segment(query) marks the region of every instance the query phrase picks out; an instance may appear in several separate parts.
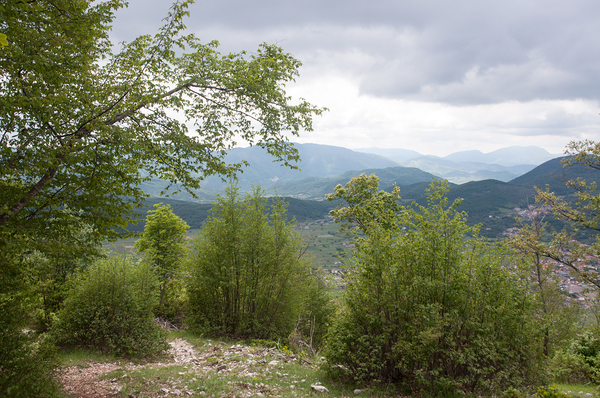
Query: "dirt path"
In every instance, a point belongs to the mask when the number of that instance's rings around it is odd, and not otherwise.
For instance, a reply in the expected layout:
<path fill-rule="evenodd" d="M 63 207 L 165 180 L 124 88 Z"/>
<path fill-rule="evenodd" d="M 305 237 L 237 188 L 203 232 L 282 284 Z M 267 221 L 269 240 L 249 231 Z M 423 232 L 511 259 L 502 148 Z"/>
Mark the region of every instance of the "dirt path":
<path fill-rule="evenodd" d="M 193 346 L 183 339 L 178 338 L 169 343 L 172 347 L 168 353 L 171 358 L 168 362 L 159 362 L 147 363 L 143 365 L 125 364 L 113 362 L 103 363 L 91 363 L 86 367 L 73 366 L 64 368 L 60 378 L 65 392 L 73 397 L 82 398 L 113 397 L 121 391 L 116 379 L 101 379 L 98 377 L 117 369 L 123 369 L 128 371 L 137 369 L 141 367 L 165 367 L 189 363 L 196 359 L 198 352 Z"/>

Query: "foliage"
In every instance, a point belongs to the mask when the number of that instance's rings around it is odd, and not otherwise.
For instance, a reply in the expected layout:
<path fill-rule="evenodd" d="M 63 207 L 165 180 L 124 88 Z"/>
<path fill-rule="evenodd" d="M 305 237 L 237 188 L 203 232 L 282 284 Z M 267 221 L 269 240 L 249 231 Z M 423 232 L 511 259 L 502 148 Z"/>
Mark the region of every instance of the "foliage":
<path fill-rule="evenodd" d="M 378 190 L 378 178 L 372 174 L 369 178 L 364 174 L 352 179 L 345 187 L 339 186 L 327 199 L 343 198 L 348 204 L 331 212 L 337 222 L 342 222 L 346 231 L 355 234 L 356 247 L 347 274 L 347 284 L 343 300 L 346 304 L 330 329 L 325 355 L 330 368 L 343 364 L 352 379 L 365 381 L 398 382 L 413 390 L 423 390 L 433 394 L 448 394 L 459 391 L 500 391 L 508 387 L 536 383 L 541 355 L 532 321 L 531 304 L 522 285 L 516 281 L 504 252 L 477 237 L 477 230 L 465 224 L 465 214 L 457 211 L 459 200 L 448 205 L 446 197 L 447 183 L 433 183 L 428 193 L 428 206 L 401 207 L 397 204 L 398 190 L 388 193 Z"/>
<path fill-rule="evenodd" d="M 0 396 L 10 397 L 53 396 L 57 395 L 58 389 L 54 376 L 57 363 L 53 347 L 47 340 L 39 338 L 32 333 L 25 333 L 25 329 L 29 311 L 34 305 L 35 297 L 29 284 L 22 274 L 22 269 L 28 267 L 23 258 L 18 255 L 18 250 L 0 239 L 0 348 Z"/>
<path fill-rule="evenodd" d="M 37 249 L 24 251 L 22 255 L 26 261 L 34 293 L 36 294 L 38 302 L 32 326 L 37 332 L 46 332 L 54 320 L 66 297 L 68 290 L 68 278 L 75 274 L 76 270 L 86 268 L 93 260 L 101 255 L 101 246 L 94 240 L 94 229 L 89 225 L 82 223 L 78 216 L 68 209 L 63 209 L 63 216 L 60 220 L 69 220 L 70 225 L 73 229 L 69 236 L 60 235 L 52 240 L 52 247 L 46 247 L 43 252 Z M 53 228 L 58 220 L 51 219 L 47 228 Z"/>
<path fill-rule="evenodd" d="M 575 339 L 571 340 L 570 346 L 558 351 L 551 362 L 551 369 L 556 380 L 561 382 L 574 383 L 600 383 L 600 334 L 598 328 L 587 330 L 579 334 Z"/>
<path fill-rule="evenodd" d="M 107 259 L 99 259 L 77 277 L 54 326 L 53 333 L 58 343 L 63 346 L 73 346 L 88 347 L 122 356 L 133 357 L 140 357 L 158 353 L 168 348 L 163 330 L 154 322 L 152 310 L 158 300 L 155 294 L 158 283 L 157 279 L 148 266 L 142 263 L 134 264 L 131 259 L 115 256 Z"/>
<path fill-rule="evenodd" d="M 185 239 L 186 232 L 189 227 L 183 220 L 172 212 L 170 205 L 162 205 L 162 202 L 154 205 L 155 209 L 148 212 L 146 220 L 144 232 L 139 240 L 135 243 L 135 247 L 139 252 L 144 254 L 145 260 L 148 261 L 152 269 L 158 277 L 160 282 L 160 296 L 159 309 L 165 307 L 170 307 L 165 302 L 165 294 L 167 286 L 171 281 L 173 286 L 186 250 Z M 164 316 L 163 311 L 159 311 L 157 315 Z"/>
<path fill-rule="evenodd" d="M 577 232 L 581 230 L 600 232 L 600 196 L 596 191 L 596 182 L 587 182 L 581 178 L 564 180 L 565 184 L 576 191 L 576 200 L 572 202 L 558 196 L 546 189 L 545 191 L 538 189 L 536 201 L 547 207 L 555 218 L 568 222 L 569 226 L 560 231 L 552 231 L 549 243 L 537 242 L 534 250 L 538 252 L 545 257 L 567 266 L 585 282 L 600 289 L 600 282 L 595 271 L 592 266 L 599 263 L 600 255 L 600 235 L 596 234 L 595 241 L 590 245 L 583 244 L 576 239 Z M 567 148 L 566 153 L 573 156 L 563 160 L 564 167 L 581 165 L 594 170 L 600 170 L 600 143 L 586 140 L 578 142 L 571 142 Z"/>
<path fill-rule="evenodd" d="M 533 206 L 530 206 L 522 212 L 523 218 L 517 220 L 519 224 L 519 231 L 513 236 L 506 239 L 506 243 L 516 251 L 519 258 L 519 265 L 523 280 L 527 281 L 529 293 L 534 302 L 534 307 L 538 314 L 537 319 L 537 326 L 543 335 L 543 349 L 546 357 L 552 357 L 556 349 L 564 346 L 574 337 L 581 309 L 571 298 L 562 293 L 559 284 L 560 280 L 555 273 L 555 263 L 544 258 L 543 253 L 539 249 L 540 243 L 546 234 L 547 224 L 544 220 L 547 210 Z"/>
<path fill-rule="evenodd" d="M 568 398 L 571 397 L 567 394 L 561 391 L 557 386 L 553 385 L 547 388 L 543 387 L 539 387 L 535 395 L 535 398 Z"/>
<path fill-rule="evenodd" d="M 183 21 L 191 0 L 177 1 L 172 7 L 164 25 L 155 36 L 145 35 L 121 46 L 121 51 L 115 54 L 108 35 L 115 11 L 127 3 L 121 0 L 94 2 L 90 0 L 4 1 L 1 6 L 1 43 L 5 34 L 11 44 L 0 48 L 0 244 L 10 245 L 18 257 L 37 252 L 50 263 L 64 254 L 70 257 L 80 247 L 76 238 L 80 225 L 90 225 L 88 249 L 106 238 L 115 238 L 134 217 L 133 209 L 141 204 L 145 195 L 139 184 L 153 176 L 192 189 L 208 174 L 231 175 L 244 163 L 227 165 L 223 158 L 237 138 L 262 147 L 287 166 L 299 157 L 286 136 L 312 129 L 312 117 L 324 111 L 302 100 L 293 102 L 283 88 L 297 76 L 300 62 L 277 46 L 264 44 L 253 54 L 219 54 L 217 41 L 204 44 L 193 35 L 185 34 Z M 53 274 L 59 268 L 74 263 L 60 260 L 55 268 L 45 266 L 39 273 L 41 293 L 52 299 L 43 316 L 52 312 L 62 293 L 53 294 L 54 282 L 61 283 Z M 23 270 L 16 270 L 15 280 L 29 277 Z M 123 350 L 144 351 L 148 347 L 119 347 Z M 87 343 L 99 344 L 104 337 L 96 336 L 94 342 L 81 337 Z M 11 347 L 0 346 L 0 350 L 11 353 Z M 19 296 L 19 291 L 13 291 L 7 297 Z M 0 263 L 4 279 L 5 265 Z"/>
<path fill-rule="evenodd" d="M 306 298 L 305 296 L 303 310 L 299 313 L 295 328 L 292 333 L 288 338 L 292 350 L 296 352 L 305 353 L 308 355 L 317 355 L 317 350 L 322 347 L 326 334 L 331 322 L 334 318 L 337 307 L 336 303 L 331 298 L 331 290 L 325 275 L 313 271 L 313 278 L 307 281 Z"/>
<path fill-rule="evenodd" d="M 42 0 L 33 2 L 12 1 L 3 5 L 2 29 L 12 42 L 0 52 L 0 227 L 40 235 L 48 218 L 57 216 L 57 210 L 67 206 L 80 214 L 83 221 L 95 226 L 99 238 L 117 234 L 116 226 L 124 227 L 132 218 L 132 208 L 140 204 L 145 194 L 138 185 L 153 176 L 194 189 L 206 175 L 233 174 L 243 163 L 225 164 L 224 156 L 238 138 L 261 147 L 288 166 L 299 157 L 285 134 L 297 135 L 301 130 L 310 130 L 313 116 L 323 111 L 302 100 L 293 103 L 283 88 L 298 75 L 300 62 L 277 46 L 264 44 L 253 53 L 219 54 L 217 41 L 204 44 L 192 34 L 186 34 L 183 21 L 191 0 L 177 1 L 171 8 L 165 24 L 155 36 L 143 35 L 124 45 L 119 53 L 113 54 L 108 34 L 115 10 L 123 6 L 125 1 L 112 0 L 94 4 L 88 0 Z M 193 124 L 195 132 L 187 131 Z"/>
<path fill-rule="evenodd" d="M 303 316 L 307 298 L 311 298 L 310 289 L 316 282 L 307 262 L 301 255 L 301 240 L 291 225 L 286 223 L 286 205 L 281 200 L 275 203 L 267 215 L 266 200 L 258 187 L 241 199 L 236 186 L 226 188 L 226 195 L 218 199 L 201 233 L 195 240 L 195 251 L 190 263 L 191 277 L 188 286 L 190 323 L 197 329 L 210 334 L 227 335 L 263 339 L 287 338 L 292 331 L 298 318 Z M 326 319 L 317 319 L 319 329 L 326 327 Z M 322 317 L 315 312 L 310 317 Z"/>

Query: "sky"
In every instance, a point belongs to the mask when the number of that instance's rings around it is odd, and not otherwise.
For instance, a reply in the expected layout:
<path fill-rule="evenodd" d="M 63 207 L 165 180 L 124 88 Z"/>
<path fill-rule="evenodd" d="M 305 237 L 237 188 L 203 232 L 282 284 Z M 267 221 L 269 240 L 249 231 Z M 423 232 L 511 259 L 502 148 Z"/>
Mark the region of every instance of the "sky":
<path fill-rule="evenodd" d="M 596 0 L 488 0 L 296 0 L 202 0 L 191 6 L 186 26 L 204 42 L 219 40 L 221 53 L 255 51 L 260 43 L 277 44 L 303 63 L 296 84 L 287 86 L 287 93 L 295 98 L 302 97 L 315 105 L 329 108 L 328 112 L 314 120 L 314 130 L 293 138 L 294 142 L 342 146 L 352 149 L 373 147 L 410 149 L 425 154 L 441 156 L 464 150 L 479 150 L 485 153 L 508 146 L 538 146 L 559 155 L 571 140 L 600 140 L 600 2 Z M 111 35 L 114 42 L 130 41 L 139 34 L 156 33 L 171 4 L 168 0 L 129 0 L 129 8 L 117 11 Z"/>

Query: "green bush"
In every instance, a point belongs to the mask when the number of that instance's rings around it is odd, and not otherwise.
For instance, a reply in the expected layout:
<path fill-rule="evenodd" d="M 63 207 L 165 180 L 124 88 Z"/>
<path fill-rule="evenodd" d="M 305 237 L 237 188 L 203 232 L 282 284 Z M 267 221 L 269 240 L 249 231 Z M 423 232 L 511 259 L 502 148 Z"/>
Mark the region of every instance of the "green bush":
<path fill-rule="evenodd" d="M 269 215 L 266 207 L 267 199 L 261 196 L 262 192 L 258 187 L 243 199 L 239 198 L 237 186 L 226 189 L 226 196 L 219 198 L 195 243 L 195 249 L 190 262 L 190 276 L 187 288 L 189 300 L 188 323 L 202 333 L 259 339 L 287 339 L 299 319 L 305 316 L 315 319 L 318 313 L 307 314 L 311 293 L 318 289 L 309 264 L 301 254 L 302 244 L 298 233 L 287 223 L 286 206 L 280 199 L 271 207 Z M 324 329 L 327 322 L 325 314 L 319 314 L 319 327 Z M 320 329 L 319 334 L 325 333 Z"/>
<path fill-rule="evenodd" d="M 131 259 L 116 256 L 108 259 L 97 260 L 75 280 L 53 330 L 58 343 L 63 346 L 82 346 L 129 357 L 138 357 L 156 354 L 168 348 L 164 331 L 154 322 L 152 309 L 157 303 L 158 280 L 148 266 L 142 263 L 134 264 Z"/>
<path fill-rule="evenodd" d="M 31 286 L 26 283 L 28 270 L 21 251 L 7 242 L 0 239 L 0 397 L 49 397 L 58 396 L 59 389 L 55 378 L 58 363 L 53 345 L 43 338 L 25 330 L 30 310 L 33 306 L 33 292 Z"/>
<path fill-rule="evenodd" d="M 600 342 L 597 329 L 589 329 L 578 335 L 567 349 L 558 350 L 550 361 L 550 370 L 555 381 L 569 383 L 586 383 L 591 382 L 596 384 L 600 384 Z"/>
<path fill-rule="evenodd" d="M 570 395 L 567 394 L 562 392 L 557 386 L 553 385 L 547 388 L 541 387 L 539 387 L 535 395 L 535 398 L 570 398 Z"/>
<path fill-rule="evenodd" d="M 330 199 L 345 198 L 347 205 L 332 212 L 337 221 L 346 221 L 344 228 L 352 232 L 362 232 L 355 237 L 356 249 L 347 270 L 346 289 L 343 294 L 344 307 L 332 326 L 326 344 L 325 356 L 330 369 L 342 364 L 353 379 L 364 382 L 389 382 L 403 384 L 409 389 L 444 395 L 460 392 L 500 392 L 510 386 L 521 386 L 536 383 L 542 358 L 538 332 L 534 329 L 527 292 L 511 272 L 503 252 L 477 237 L 477 230 L 467 227 L 464 214 L 456 211 L 457 202 L 448 206 L 446 196 L 447 184 L 431 185 L 428 207 L 400 207 L 397 203 L 397 191 L 391 194 L 378 190 L 378 178 L 362 176 L 353 179 L 344 187 L 338 186 Z"/>

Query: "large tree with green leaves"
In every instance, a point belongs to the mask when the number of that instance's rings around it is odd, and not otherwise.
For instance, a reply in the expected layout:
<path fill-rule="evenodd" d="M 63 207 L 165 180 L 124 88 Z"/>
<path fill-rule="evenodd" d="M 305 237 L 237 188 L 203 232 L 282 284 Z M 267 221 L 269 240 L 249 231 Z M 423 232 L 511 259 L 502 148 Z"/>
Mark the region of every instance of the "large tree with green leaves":
<path fill-rule="evenodd" d="M 3 4 L 0 30 L 7 35 L 9 43 L 0 52 L 0 232 L 51 236 L 60 231 L 46 231 L 48 218 L 60 219 L 63 207 L 82 212 L 79 217 L 96 228 L 98 236 L 115 236 L 114 226 L 125 226 L 132 217 L 132 209 L 145 198 L 139 182 L 155 176 L 185 188 L 196 189 L 205 176 L 215 174 L 228 175 L 238 170 L 242 164 L 225 164 L 223 155 L 240 139 L 263 148 L 286 165 L 299 158 L 286 134 L 296 135 L 303 130 L 310 130 L 312 117 L 323 111 L 302 100 L 293 102 L 283 88 L 298 75 L 299 61 L 276 46 L 263 44 L 253 53 L 219 54 L 217 41 L 203 43 L 192 34 L 185 34 L 184 18 L 191 0 L 178 1 L 172 6 L 163 26 L 156 35 L 141 35 L 114 54 L 108 34 L 115 10 L 127 3 L 120 0 L 111 0 L 95 4 L 88 0 L 13 1 Z"/>

